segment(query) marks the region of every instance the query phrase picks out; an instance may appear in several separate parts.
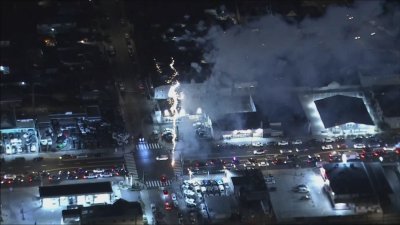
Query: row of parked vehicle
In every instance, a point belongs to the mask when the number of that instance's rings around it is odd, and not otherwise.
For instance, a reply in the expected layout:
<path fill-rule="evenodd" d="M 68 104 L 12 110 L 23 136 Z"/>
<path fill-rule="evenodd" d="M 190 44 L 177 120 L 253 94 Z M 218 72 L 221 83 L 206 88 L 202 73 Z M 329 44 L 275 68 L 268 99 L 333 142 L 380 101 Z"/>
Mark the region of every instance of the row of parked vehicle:
<path fill-rule="evenodd" d="M 102 178 L 106 178 L 116 176 L 123 176 L 127 174 L 126 170 L 120 167 L 114 167 L 116 168 L 100 169 L 88 170 L 81 168 L 73 170 L 62 170 L 54 172 L 42 171 L 38 172 L 34 171 L 30 172 L 27 172 L 23 174 L 3 174 L 0 176 L 1 184 L 5 184 L 9 185 L 14 184 L 30 183 L 34 182 L 47 181 L 52 183 L 57 182 L 64 180 L 90 179 Z"/>
<path fill-rule="evenodd" d="M 204 202 L 204 196 L 213 195 L 225 195 L 226 193 L 226 189 L 230 187 L 229 186 L 228 184 L 224 183 L 222 179 L 218 179 L 220 180 L 185 180 L 182 185 L 181 187 L 185 198 L 185 201 L 188 207 L 195 207 L 199 204 Z"/>

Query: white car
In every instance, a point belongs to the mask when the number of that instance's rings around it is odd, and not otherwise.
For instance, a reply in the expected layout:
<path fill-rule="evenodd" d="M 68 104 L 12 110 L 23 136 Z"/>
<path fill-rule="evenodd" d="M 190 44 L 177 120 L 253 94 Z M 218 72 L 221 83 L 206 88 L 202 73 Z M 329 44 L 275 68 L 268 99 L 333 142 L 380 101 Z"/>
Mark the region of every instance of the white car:
<path fill-rule="evenodd" d="M 261 160 L 258 164 L 259 167 L 265 167 L 269 165 L 268 162 L 262 161 Z"/>
<path fill-rule="evenodd" d="M 105 178 L 114 176 L 113 175 L 113 174 L 109 172 L 104 172 L 100 174 L 100 177 Z"/>
<path fill-rule="evenodd" d="M 194 192 L 190 190 L 185 190 L 182 192 L 186 195 L 191 196 L 195 195 L 195 192 Z"/>
<path fill-rule="evenodd" d="M 103 173 L 104 171 L 104 169 L 94 169 L 93 172 L 96 173 Z"/>
<path fill-rule="evenodd" d="M 47 145 L 48 144 L 48 140 L 46 139 L 41 139 L 40 142 L 42 145 Z"/>
<path fill-rule="evenodd" d="M 266 153 L 266 150 L 260 149 L 256 150 L 254 150 L 253 153 L 255 155 L 261 155 Z"/>
<path fill-rule="evenodd" d="M 253 141 L 252 146 L 256 147 L 260 147 L 264 145 L 260 142 L 254 142 Z"/>
<path fill-rule="evenodd" d="M 308 193 L 309 191 L 307 187 L 298 187 L 296 191 L 300 193 Z"/>
<path fill-rule="evenodd" d="M 323 151 L 324 150 L 329 150 L 333 149 L 333 146 L 329 144 L 328 145 L 324 145 L 321 147 Z"/>
<path fill-rule="evenodd" d="M 292 141 L 292 145 L 301 145 L 302 143 L 302 141 L 300 140 L 294 140 L 296 141 Z"/>
<path fill-rule="evenodd" d="M 323 142 L 326 143 L 331 143 L 335 142 L 335 139 L 329 137 L 325 137 L 327 138 L 324 138 Z"/>
<path fill-rule="evenodd" d="M 166 155 L 159 155 L 161 156 L 157 156 L 156 159 L 158 161 L 163 161 L 168 160 L 168 156 Z"/>
<path fill-rule="evenodd" d="M 164 128 L 163 133 L 162 131 L 162 135 L 164 135 L 168 133 L 172 133 L 173 131 L 173 129 L 169 128 Z"/>
<path fill-rule="evenodd" d="M 284 146 L 289 144 L 289 142 L 284 140 L 282 140 L 278 142 L 279 147 L 280 146 Z"/>
<path fill-rule="evenodd" d="M 194 199 L 189 198 L 185 198 L 185 202 L 188 204 L 193 204 L 191 205 L 195 204 L 194 205 L 196 204 Z"/>
<path fill-rule="evenodd" d="M 33 145 L 32 143 L 30 151 L 32 152 L 36 152 L 37 151 L 37 147 L 34 143 Z"/>
<path fill-rule="evenodd" d="M 199 206 L 200 210 L 202 211 L 206 211 L 206 207 L 204 203 L 201 203 Z"/>
<path fill-rule="evenodd" d="M 94 179 L 98 177 L 99 176 L 93 173 L 89 173 L 86 177 L 85 175 L 84 178 L 89 179 Z"/>
<path fill-rule="evenodd" d="M 51 146 L 52 144 L 53 146 L 53 142 L 51 138 L 49 136 L 47 139 L 47 145 Z"/>
<path fill-rule="evenodd" d="M 359 143 L 357 143 L 353 145 L 354 148 L 359 149 L 366 148 L 365 144 Z"/>
<path fill-rule="evenodd" d="M 292 153 L 292 150 L 288 149 L 281 149 L 280 152 L 281 154 L 288 153 Z"/>

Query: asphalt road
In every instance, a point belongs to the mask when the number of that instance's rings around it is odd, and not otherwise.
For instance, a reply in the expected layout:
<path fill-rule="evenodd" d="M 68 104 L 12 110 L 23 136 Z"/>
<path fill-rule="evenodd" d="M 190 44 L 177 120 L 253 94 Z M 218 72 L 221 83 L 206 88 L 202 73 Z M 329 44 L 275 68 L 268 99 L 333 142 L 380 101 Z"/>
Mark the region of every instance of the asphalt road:
<path fill-rule="evenodd" d="M 25 180 L 22 182 L 16 181 L 12 183 L 12 187 L 31 186 L 39 185 L 40 180 L 32 181 L 34 182 L 28 180 L 28 176 L 34 172 L 47 171 L 51 175 L 58 175 L 59 171 L 73 171 L 79 169 L 85 170 L 102 169 L 123 168 L 124 161 L 122 156 L 114 156 L 110 155 L 105 157 L 97 158 L 74 159 L 62 160 L 58 158 L 46 158 L 42 161 L 38 162 L 30 160 L 22 161 L 12 161 L 2 164 L 2 169 L 0 170 L 6 174 L 10 174 L 23 175 Z M 49 179 L 41 179 L 43 185 L 55 183 L 49 181 Z M 9 183 L 5 185 L 10 186 Z"/>
<path fill-rule="evenodd" d="M 132 134 L 135 142 L 138 135 L 149 136 L 153 130 L 153 127 L 145 122 L 145 118 L 151 115 L 154 105 L 152 101 L 147 99 L 145 95 L 141 94 L 138 86 L 140 77 L 139 71 L 140 65 L 137 60 L 140 55 L 135 47 L 135 34 L 133 33 L 134 27 L 124 16 L 124 11 L 123 0 L 116 3 L 113 1 L 102 1 L 102 6 L 106 12 L 110 15 L 110 29 L 105 32 L 110 34 L 112 43 L 116 50 L 116 55 L 113 59 L 113 65 L 112 72 L 116 79 L 122 81 L 125 85 L 125 90 L 122 91 L 117 87 L 119 99 L 120 109 L 127 131 Z M 137 169 L 140 178 L 143 179 L 143 175 L 150 180 L 158 179 L 163 175 L 172 175 L 173 172 L 170 161 L 156 161 L 155 159 L 158 153 L 153 150 L 148 150 L 130 149 L 135 152 L 134 156 Z M 129 57 L 127 43 L 125 37 L 125 33 L 129 33 L 132 39 L 132 44 L 134 48 L 134 57 Z M 121 24 L 121 18 L 124 18 L 125 23 Z"/>

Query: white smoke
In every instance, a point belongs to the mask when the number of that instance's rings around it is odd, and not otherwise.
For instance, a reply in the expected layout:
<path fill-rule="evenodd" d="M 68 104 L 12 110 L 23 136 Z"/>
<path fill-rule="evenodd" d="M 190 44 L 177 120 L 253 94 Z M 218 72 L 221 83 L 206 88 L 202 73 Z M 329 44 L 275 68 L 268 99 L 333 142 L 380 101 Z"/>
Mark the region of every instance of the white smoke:
<path fill-rule="evenodd" d="M 356 3 L 353 8 L 334 6 L 329 7 L 326 13 L 322 18 L 314 19 L 307 18 L 297 24 L 289 24 L 280 16 L 267 15 L 256 21 L 232 27 L 228 30 L 224 30 L 217 26 L 210 28 L 207 38 L 212 47 L 205 55 L 206 60 L 213 65 L 212 73 L 213 78 L 221 79 L 220 76 L 225 76 L 233 80 L 255 80 L 264 86 L 273 86 L 277 84 L 295 86 L 321 86 L 336 80 L 340 83 L 354 83 L 359 73 L 368 75 L 391 74 L 399 71 L 400 51 L 399 30 L 400 13 L 399 9 L 383 13 L 381 1 L 364 1 Z"/>

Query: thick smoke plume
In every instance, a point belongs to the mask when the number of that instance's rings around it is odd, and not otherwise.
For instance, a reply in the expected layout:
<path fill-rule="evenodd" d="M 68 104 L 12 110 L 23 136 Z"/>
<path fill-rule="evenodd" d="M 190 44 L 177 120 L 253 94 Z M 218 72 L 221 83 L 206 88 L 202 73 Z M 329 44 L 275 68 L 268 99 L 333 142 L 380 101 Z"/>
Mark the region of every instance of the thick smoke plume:
<path fill-rule="evenodd" d="M 207 95 L 214 98 L 221 89 L 231 86 L 236 82 L 243 82 L 254 81 L 258 83 L 253 97 L 259 109 L 271 122 L 283 122 L 294 127 L 290 129 L 296 132 L 295 125 L 298 121 L 306 122 L 305 116 L 296 96 L 288 90 L 292 87 L 321 87 L 335 81 L 342 85 L 348 85 L 359 84 L 359 76 L 374 76 L 398 74 L 400 70 L 400 8 L 398 3 L 385 3 L 385 1 L 359 1 L 349 7 L 333 5 L 329 6 L 325 14 L 319 18 L 306 18 L 299 22 L 281 15 L 265 15 L 254 21 L 234 25 L 226 30 L 217 25 L 210 28 L 204 37 L 184 37 L 185 41 L 195 41 L 198 46 L 202 46 L 204 50 L 204 58 L 211 66 L 211 77 L 206 81 Z M 210 101 L 209 106 L 204 108 L 224 108 L 224 101 L 218 102 L 218 107 L 215 101 Z M 184 101 L 194 103 L 190 98 Z M 198 26 L 204 28 L 203 23 Z"/>
<path fill-rule="evenodd" d="M 225 31 L 218 27 L 213 27 L 209 32 L 207 38 L 212 47 L 206 55 L 206 60 L 213 64 L 213 79 L 222 80 L 221 76 L 228 77 L 232 80 L 254 80 L 259 82 L 262 87 L 279 85 L 290 86 L 322 86 L 334 81 L 344 84 L 354 84 L 358 79 L 358 74 L 373 75 L 383 75 L 396 73 L 400 72 L 400 40 L 399 36 L 400 24 L 400 11 L 398 6 L 389 9 L 384 12 L 381 1 L 364 1 L 356 3 L 352 8 L 331 6 L 322 18 L 314 19 L 306 19 L 298 23 L 290 24 L 280 16 L 267 15 L 251 23 L 235 26 Z"/>

